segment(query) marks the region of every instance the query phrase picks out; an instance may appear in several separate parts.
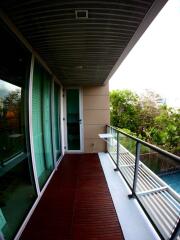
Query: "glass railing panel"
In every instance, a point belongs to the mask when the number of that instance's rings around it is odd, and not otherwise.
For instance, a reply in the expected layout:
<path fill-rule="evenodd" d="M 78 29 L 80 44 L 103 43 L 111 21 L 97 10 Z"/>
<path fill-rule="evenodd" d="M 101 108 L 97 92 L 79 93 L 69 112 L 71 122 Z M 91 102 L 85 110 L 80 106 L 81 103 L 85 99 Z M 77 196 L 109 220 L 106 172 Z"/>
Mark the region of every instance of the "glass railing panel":
<path fill-rule="evenodd" d="M 180 164 L 172 159 L 171 157 L 156 149 L 149 146 L 146 146 L 142 143 L 141 143 L 139 159 L 139 163 L 137 183 L 135 191 L 136 191 L 136 196 L 139 201 L 150 217 L 162 238 L 167 240 L 171 238 L 172 233 L 177 225 L 178 219 L 180 215 L 180 204 L 178 194 L 179 188 L 180 178 L 177 177 L 180 172 Z M 173 181 L 173 175 L 177 175 L 176 176 Z M 169 184 L 171 180 L 171 185 Z"/>
<path fill-rule="evenodd" d="M 164 156 L 166 155 L 160 153 L 155 150 L 154 150 L 147 146 L 141 145 L 141 149 L 140 160 L 145 168 L 146 166 L 147 168 L 147 169 L 152 171 L 152 172 L 157 175 L 154 176 L 159 178 L 159 180 L 164 180 L 164 184 L 168 184 L 171 188 L 179 194 L 180 194 L 180 164 L 179 164 L 168 156 Z"/>
<path fill-rule="evenodd" d="M 117 164 L 117 131 L 114 129 L 110 127 L 108 127 L 107 130 L 107 132 L 111 134 L 112 136 L 112 137 L 107 139 L 107 149 L 111 157 L 116 164 Z"/>
<path fill-rule="evenodd" d="M 135 141 L 127 136 L 123 135 L 124 134 L 119 133 L 119 141 L 120 145 L 119 150 L 119 168 L 123 176 L 131 188 L 133 187 L 134 170 L 135 164 L 135 159 L 136 145 L 136 141 Z"/>
<path fill-rule="evenodd" d="M 119 133 L 119 137 L 120 143 L 122 146 L 121 148 L 125 151 L 127 151 L 133 155 L 134 156 L 135 156 L 136 150 L 136 141 L 132 139 L 127 136 L 123 135 L 124 134 Z"/>
<path fill-rule="evenodd" d="M 180 158 L 157 147 L 116 129 L 116 131 L 118 138 L 118 144 L 116 141 L 117 157 L 116 165 L 132 191 L 132 195 L 129 195 L 130 199 L 135 197 L 139 202 L 152 222 L 162 239 L 176 239 L 180 222 L 180 184 Z M 114 132 L 114 128 L 109 127 L 109 132 Z M 114 136 L 113 138 L 117 140 Z"/>
<path fill-rule="evenodd" d="M 122 166 L 119 168 L 122 175 L 132 190 L 133 185 L 134 173 L 134 166 Z"/>

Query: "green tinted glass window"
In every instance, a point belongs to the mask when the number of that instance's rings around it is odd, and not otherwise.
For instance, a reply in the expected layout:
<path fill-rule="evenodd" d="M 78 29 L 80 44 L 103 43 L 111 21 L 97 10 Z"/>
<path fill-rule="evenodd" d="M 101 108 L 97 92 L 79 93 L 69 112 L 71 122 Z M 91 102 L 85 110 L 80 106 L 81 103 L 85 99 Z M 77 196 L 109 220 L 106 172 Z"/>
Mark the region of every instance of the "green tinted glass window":
<path fill-rule="evenodd" d="M 34 181 L 32 169 L 29 141 L 28 116 L 28 95 L 29 75 L 31 55 L 17 40 L 10 32 L 3 27 L 0 22 L 0 34 L 1 38 L 0 51 L 1 56 L 0 59 L 0 230 L 6 240 L 14 239 L 16 233 L 27 215 L 37 196 L 34 185 Z"/>
<path fill-rule="evenodd" d="M 32 107 L 33 129 L 33 134 L 34 148 L 36 165 L 39 182 L 41 189 L 45 183 L 53 169 L 53 161 L 52 142 L 51 119 L 51 77 L 42 67 L 37 61 L 35 61 L 34 70 L 33 82 L 32 99 Z"/>
<path fill-rule="evenodd" d="M 55 153 L 56 160 L 58 160 L 61 155 L 61 137 L 60 120 L 60 88 L 58 84 L 54 83 L 54 130 Z"/>

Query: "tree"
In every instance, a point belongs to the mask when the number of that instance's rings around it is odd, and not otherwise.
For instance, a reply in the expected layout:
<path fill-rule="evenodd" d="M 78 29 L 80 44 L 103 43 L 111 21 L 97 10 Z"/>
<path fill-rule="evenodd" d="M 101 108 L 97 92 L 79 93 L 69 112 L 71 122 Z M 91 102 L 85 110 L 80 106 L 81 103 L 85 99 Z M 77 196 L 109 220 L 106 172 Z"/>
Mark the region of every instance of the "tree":
<path fill-rule="evenodd" d="M 4 109 L 6 113 L 11 112 L 15 115 L 14 116 L 18 115 L 20 111 L 21 98 L 21 94 L 20 90 L 14 90 L 16 91 L 11 91 L 5 98 L 3 103 L 4 105 Z"/>
<path fill-rule="evenodd" d="M 155 119 L 154 124 L 151 128 L 150 130 L 150 134 L 152 138 L 152 142 L 153 142 L 165 149 L 178 155 L 180 155 L 180 109 L 176 110 L 165 105 L 161 107 L 160 108 L 160 113 Z"/>
<path fill-rule="evenodd" d="M 177 110 L 169 107 L 163 103 L 162 98 L 158 94 L 148 91 L 144 94 L 139 97 L 137 94 L 132 92 L 128 90 L 115 90 L 110 93 L 110 102 L 111 124 L 124 130 L 131 134 L 136 136 L 146 141 L 159 146 L 164 149 L 173 153 L 180 155 L 180 109 Z"/>
<path fill-rule="evenodd" d="M 155 122 L 155 118 L 159 115 L 160 111 L 159 106 L 160 108 L 159 102 L 160 104 L 161 99 L 160 95 L 153 92 L 149 90 L 146 90 L 144 94 L 142 94 L 139 98 L 140 109 L 139 114 L 139 120 L 138 135 L 142 137 L 143 139 L 147 141 L 151 141 L 151 137 L 149 133 L 151 127 L 154 126 Z"/>
<path fill-rule="evenodd" d="M 13 131 L 16 129 L 18 129 L 19 130 L 21 126 L 21 105 L 21 92 L 19 89 L 14 91 L 9 92 L 9 94 L 4 98 L 3 105 L 3 111 L 4 127 L 6 124 L 6 128 L 7 128 L 12 131 Z"/>
<path fill-rule="evenodd" d="M 138 95 L 134 93 L 129 90 L 115 90 L 111 92 L 110 93 L 110 106 L 111 120 L 111 124 L 117 127 L 122 128 L 126 128 L 134 132 L 137 128 L 139 124 L 139 120 L 138 117 L 140 108 L 139 103 L 139 99 Z"/>

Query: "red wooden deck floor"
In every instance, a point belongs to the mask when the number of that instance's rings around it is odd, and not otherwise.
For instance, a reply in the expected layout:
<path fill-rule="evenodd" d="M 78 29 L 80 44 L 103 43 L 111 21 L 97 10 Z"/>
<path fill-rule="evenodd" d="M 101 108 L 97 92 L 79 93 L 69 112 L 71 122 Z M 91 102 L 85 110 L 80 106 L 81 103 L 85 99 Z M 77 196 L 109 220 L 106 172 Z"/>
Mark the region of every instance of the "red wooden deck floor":
<path fill-rule="evenodd" d="M 38 205 L 20 239 L 23 240 L 119 240 L 124 239 L 117 217 L 104 175 L 97 154 L 85 154 L 81 155 L 65 155 L 60 165 L 58 170 L 53 177 L 50 183 Z"/>

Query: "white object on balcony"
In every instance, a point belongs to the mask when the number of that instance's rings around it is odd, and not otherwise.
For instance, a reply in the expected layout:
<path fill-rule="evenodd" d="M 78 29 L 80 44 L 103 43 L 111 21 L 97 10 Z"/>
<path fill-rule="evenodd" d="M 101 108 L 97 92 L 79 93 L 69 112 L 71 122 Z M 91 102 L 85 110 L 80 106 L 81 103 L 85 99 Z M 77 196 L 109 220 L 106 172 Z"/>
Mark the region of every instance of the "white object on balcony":
<path fill-rule="evenodd" d="M 103 133 L 105 134 L 99 134 L 99 137 L 104 140 L 106 140 L 110 138 L 113 138 L 113 135 L 108 133 Z"/>

